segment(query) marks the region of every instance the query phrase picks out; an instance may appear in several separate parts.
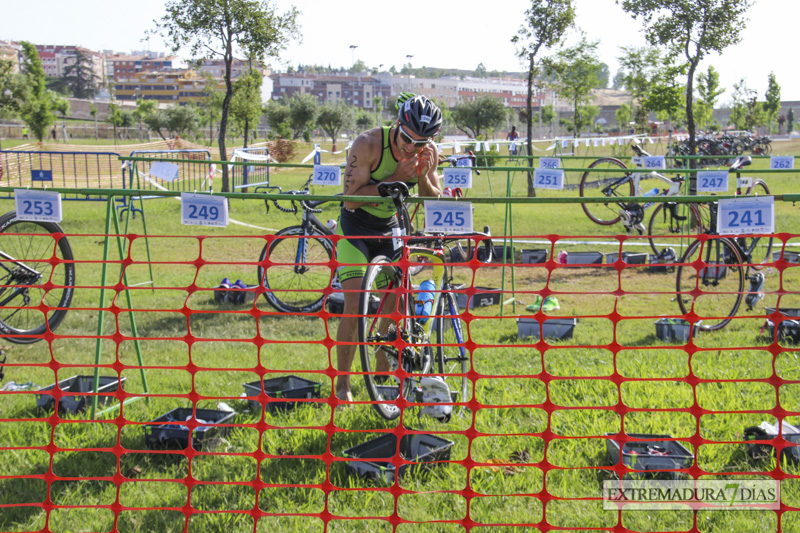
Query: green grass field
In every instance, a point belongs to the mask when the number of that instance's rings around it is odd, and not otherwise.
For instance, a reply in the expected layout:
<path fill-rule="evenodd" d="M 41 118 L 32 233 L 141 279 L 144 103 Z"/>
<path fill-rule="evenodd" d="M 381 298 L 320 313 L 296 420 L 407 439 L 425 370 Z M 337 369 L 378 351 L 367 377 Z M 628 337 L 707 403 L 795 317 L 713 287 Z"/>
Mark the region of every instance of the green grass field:
<path fill-rule="evenodd" d="M 407 409 L 403 421 L 385 422 L 366 403 L 335 411 L 327 401 L 331 395 L 337 318 L 280 316 L 263 299 L 245 305 L 215 304 L 212 290 L 224 276 L 257 285 L 257 260 L 269 234 L 298 221 L 259 200 L 231 199 L 230 217 L 249 226 L 232 224 L 223 229 L 180 225 L 179 201 L 161 198 L 144 202 L 154 279 L 150 286 L 145 239 L 132 239 L 127 289 L 118 285 L 121 266 L 113 243 L 105 307 L 99 308 L 106 203 L 65 201 L 63 226 L 75 251 L 77 284 L 73 306 L 51 342 L 9 346 L 5 381 L 45 386 L 74 375 L 91 374 L 99 344 L 101 375 L 123 375 L 126 395 L 145 398 L 91 420 L 87 412 L 59 417 L 37 409 L 34 391 L 0 392 L 0 531 L 183 531 L 188 516 L 188 531 L 323 531 L 326 517 L 329 531 L 394 531 L 411 532 L 422 526 L 431 531 L 486 531 L 605 530 L 733 532 L 800 530 L 800 467 L 766 454 L 754 456 L 742 442 L 744 428 L 785 416 L 789 423 L 800 423 L 800 368 L 796 346 L 775 344 L 761 333 L 766 307 L 800 307 L 800 267 L 766 267 L 765 297 L 752 312 L 742 306 L 736 319 L 720 332 L 699 334 L 689 346 L 656 340 L 654 322 L 659 315 L 678 316 L 674 274 L 650 273 L 641 267 L 555 268 L 555 264 L 455 268 L 456 283 L 504 289 L 505 305 L 474 309 L 466 317 L 471 351 L 469 408 L 460 408 L 446 426 Z M 612 469 L 603 434 L 621 432 L 671 434 L 696 454 L 697 477 L 781 478 L 782 515 L 769 511 L 602 511 L 601 483 L 623 471 Z M 506 205 L 500 202 L 475 204 L 476 230 L 488 223 L 497 239 L 513 233 L 517 249 L 617 252 L 648 251 L 646 239 L 618 236 L 621 226 L 594 226 L 577 204 L 538 203 Z M 346 471 L 344 450 L 402 425 L 453 441 L 450 462 L 401 479 L 397 487 L 356 478 Z M 177 407 L 214 408 L 221 400 L 236 409 L 235 428 L 199 452 L 148 450 L 143 424 Z M 284 413 L 263 415 L 242 397 L 245 382 L 297 372 L 322 383 L 322 400 Z M 578 316 L 573 340 L 540 344 L 518 337 L 516 319 L 543 289 L 555 293 L 562 307 L 553 316 Z M 526 196 L 525 174 L 513 167 L 481 173 L 468 197 Z M 776 202 L 776 232 L 795 234 L 800 216 L 792 203 Z M 776 195 L 798 192 L 795 174 L 761 174 Z M 272 182 L 288 189 L 301 186 L 309 171 L 283 169 L 272 174 Z M 148 388 L 145 395 L 131 329 L 131 313 L 138 329 Z M 353 377 L 356 401 L 368 401 L 362 379 Z M 800 146 L 776 144 L 776 153 L 800 154 Z M 144 234 L 140 214 L 127 231 Z M 546 197 L 578 196 L 570 190 L 542 194 Z M 0 199 L 0 213 L 13 209 L 13 201 Z M 318 217 L 337 218 L 333 204 Z M 796 246 L 800 237 L 787 235 L 784 242 Z M 571 172 L 567 183 L 577 183 L 580 172 Z M 96 336 L 102 310 L 103 337 Z M 588 161 L 563 166 L 584 168 Z"/>

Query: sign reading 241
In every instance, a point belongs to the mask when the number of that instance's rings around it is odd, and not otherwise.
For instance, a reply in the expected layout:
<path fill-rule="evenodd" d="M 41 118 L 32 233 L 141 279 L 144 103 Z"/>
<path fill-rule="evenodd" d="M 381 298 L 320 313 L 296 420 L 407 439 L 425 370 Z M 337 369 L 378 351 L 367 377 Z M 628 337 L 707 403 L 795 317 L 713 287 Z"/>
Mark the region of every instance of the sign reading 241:
<path fill-rule="evenodd" d="M 424 202 L 425 220 L 425 226 L 424 231 L 434 233 L 471 233 L 473 230 L 473 214 L 472 203 L 468 202 L 449 202 L 429 200 Z"/>
<path fill-rule="evenodd" d="M 719 200 L 717 227 L 720 235 L 769 234 L 774 233 L 775 224 L 774 209 L 774 196 L 759 196 Z"/>

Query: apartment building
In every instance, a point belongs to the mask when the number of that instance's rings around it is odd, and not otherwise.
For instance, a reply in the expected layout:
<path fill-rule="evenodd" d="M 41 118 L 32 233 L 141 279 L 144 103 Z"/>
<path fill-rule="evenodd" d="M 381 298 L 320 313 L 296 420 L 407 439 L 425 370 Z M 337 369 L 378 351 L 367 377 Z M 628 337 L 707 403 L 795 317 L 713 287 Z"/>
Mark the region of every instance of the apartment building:
<path fill-rule="evenodd" d="M 168 71 L 174 69 L 185 68 L 185 62 L 176 55 L 166 56 L 164 53 L 156 52 L 135 51 L 130 54 L 124 54 L 110 53 L 106 55 L 106 61 L 108 78 L 116 84 L 124 80 L 128 80 L 133 78 L 140 73 L 150 73 L 162 71 Z"/>
<path fill-rule="evenodd" d="M 273 100 L 290 99 L 297 94 L 313 94 L 321 104 L 328 101 L 334 102 L 343 101 L 356 107 L 371 110 L 375 109 L 374 97 L 382 98 L 384 108 L 391 96 L 391 87 L 383 83 L 379 78 L 371 76 L 292 74 L 276 74 L 270 76 L 273 86 L 271 94 Z"/>
<path fill-rule="evenodd" d="M 68 66 L 76 64 L 77 56 L 81 54 L 89 58 L 91 64 L 91 68 L 97 79 L 99 84 L 103 85 L 106 81 L 105 59 L 104 54 L 81 47 L 69 45 L 36 45 L 42 64 L 45 74 L 52 77 L 63 77 Z"/>
<path fill-rule="evenodd" d="M 10 61 L 12 65 L 12 72 L 15 73 L 19 71 L 19 54 L 21 50 L 21 46 L 16 42 L 0 40 L 0 60 Z"/>

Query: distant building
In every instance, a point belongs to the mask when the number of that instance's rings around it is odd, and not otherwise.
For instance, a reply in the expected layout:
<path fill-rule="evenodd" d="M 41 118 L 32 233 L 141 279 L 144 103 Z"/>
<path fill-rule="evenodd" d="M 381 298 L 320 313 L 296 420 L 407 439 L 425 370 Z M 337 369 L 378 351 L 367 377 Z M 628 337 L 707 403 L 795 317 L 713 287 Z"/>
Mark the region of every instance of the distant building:
<path fill-rule="evenodd" d="M 113 80 L 115 84 L 123 80 L 128 80 L 141 73 L 148 73 L 164 71 L 170 71 L 174 69 L 185 67 L 185 62 L 176 55 L 166 56 L 162 53 L 140 52 L 134 52 L 130 55 L 120 54 L 106 55 L 106 66 L 109 79 Z"/>
<path fill-rule="evenodd" d="M 15 73 L 19 71 L 19 55 L 21 51 L 21 46 L 16 42 L 0 40 L 0 60 L 10 61 L 12 64 L 12 72 Z"/>
<path fill-rule="evenodd" d="M 35 45 L 39 54 L 45 74 L 51 77 L 64 77 L 67 67 L 75 64 L 77 55 L 80 53 L 89 58 L 91 64 L 91 68 L 97 80 L 98 85 L 103 85 L 107 82 L 104 54 L 81 47 L 70 45 Z"/>

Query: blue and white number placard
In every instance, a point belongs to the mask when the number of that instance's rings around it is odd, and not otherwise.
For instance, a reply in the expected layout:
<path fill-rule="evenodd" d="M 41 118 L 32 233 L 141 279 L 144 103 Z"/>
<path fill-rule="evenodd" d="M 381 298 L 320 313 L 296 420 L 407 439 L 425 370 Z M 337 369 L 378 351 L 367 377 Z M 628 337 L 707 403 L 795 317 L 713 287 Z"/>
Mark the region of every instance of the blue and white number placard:
<path fill-rule="evenodd" d="M 642 158 L 642 167 L 648 169 L 665 169 L 666 167 L 665 156 L 646 156 Z"/>
<path fill-rule="evenodd" d="M 181 193 L 181 224 L 188 225 L 213 226 L 224 227 L 228 226 L 228 205 L 225 197 L 209 195 L 186 193 Z"/>
<path fill-rule="evenodd" d="M 443 169 L 443 186 L 453 188 L 472 188 L 472 170 L 468 167 L 447 167 Z"/>
<path fill-rule="evenodd" d="M 456 166 L 459 167 L 472 167 L 472 161 L 471 157 L 462 157 L 456 160 Z"/>
<path fill-rule="evenodd" d="M 424 231 L 434 233 L 471 233 L 473 230 L 473 210 L 471 202 L 448 202 L 429 200 L 424 202 L 425 220 L 425 226 Z"/>
<path fill-rule="evenodd" d="M 760 196 L 719 200 L 718 217 L 717 225 L 719 234 L 724 235 L 755 234 L 769 234 L 774 233 L 775 222 L 774 215 L 774 196 Z"/>
<path fill-rule="evenodd" d="M 774 170 L 781 169 L 794 169 L 794 156 L 771 156 L 770 161 L 770 169 Z"/>
<path fill-rule="evenodd" d="M 59 192 L 27 189 L 17 189 L 14 191 L 16 215 L 19 220 L 58 222 L 62 221 L 62 215 L 61 196 Z"/>
<path fill-rule="evenodd" d="M 540 157 L 539 160 L 539 168 L 546 169 L 555 169 L 561 167 L 561 159 L 556 157 Z"/>
<path fill-rule="evenodd" d="M 316 185 L 331 186 L 341 186 L 341 167 L 334 165 L 316 165 L 314 166 L 312 183 Z"/>
<path fill-rule="evenodd" d="M 728 172 L 724 170 L 716 171 L 697 171 L 697 192 L 709 192 L 713 193 L 718 192 L 728 192 Z"/>
<path fill-rule="evenodd" d="M 547 189 L 562 190 L 564 186 L 564 169 L 549 169 L 537 168 L 534 172 L 534 188 Z"/>

